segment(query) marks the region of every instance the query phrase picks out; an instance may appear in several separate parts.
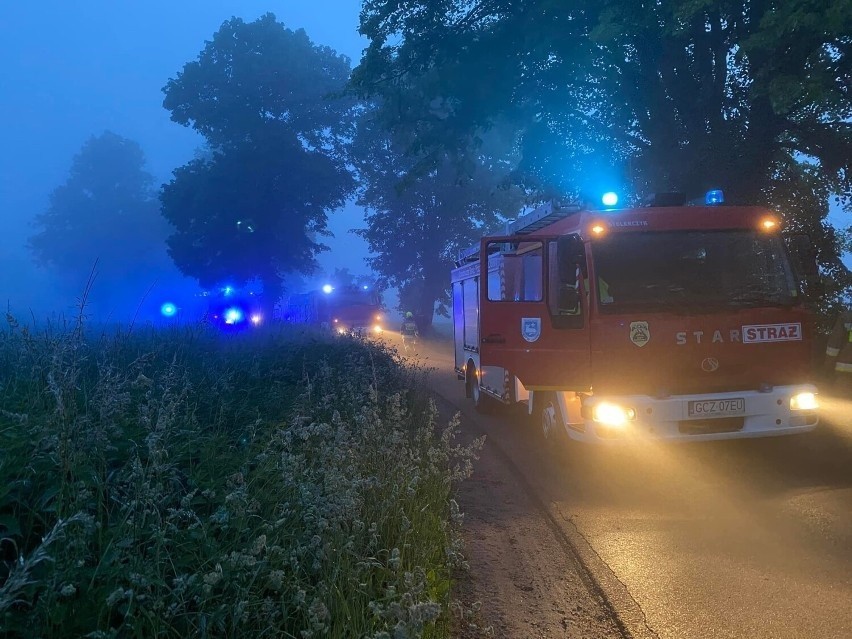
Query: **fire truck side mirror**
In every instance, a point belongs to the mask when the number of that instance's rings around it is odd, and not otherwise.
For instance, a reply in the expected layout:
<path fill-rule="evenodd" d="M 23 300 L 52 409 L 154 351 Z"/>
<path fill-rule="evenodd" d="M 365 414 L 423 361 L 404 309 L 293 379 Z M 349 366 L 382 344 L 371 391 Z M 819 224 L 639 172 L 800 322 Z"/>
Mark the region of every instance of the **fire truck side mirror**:
<path fill-rule="evenodd" d="M 817 254 L 810 237 L 806 234 L 796 234 L 789 238 L 789 247 L 794 266 L 801 280 L 806 295 L 810 296 L 816 294 L 820 285 L 819 266 L 817 260 Z"/>
<path fill-rule="evenodd" d="M 548 303 L 553 327 L 559 329 L 578 329 L 584 326 L 583 308 L 584 302 L 581 290 L 582 280 L 586 271 L 583 242 L 575 235 L 561 237 L 551 245 L 552 249 L 549 256 L 550 280 L 550 295 Z"/>

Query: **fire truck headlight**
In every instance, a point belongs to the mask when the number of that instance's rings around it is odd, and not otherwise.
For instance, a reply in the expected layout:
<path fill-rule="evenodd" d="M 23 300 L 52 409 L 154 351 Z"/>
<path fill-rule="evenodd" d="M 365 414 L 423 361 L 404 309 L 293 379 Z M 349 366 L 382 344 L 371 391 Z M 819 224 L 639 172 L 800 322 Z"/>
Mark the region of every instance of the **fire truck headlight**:
<path fill-rule="evenodd" d="M 815 410 L 819 408 L 819 405 L 815 394 L 811 392 L 800 392 L 790 398 L 790 410 Z"/>
<path fill-rule="evenodd" d="M 332 293 L 334 289 L 334 287 L 333 286 L 329 284 L 325 284 L 322 288 L 323 293 L 328 294 Z"/>
<path fill-rule="evenodd" d="M 260 324 L 262 321 L 262 316 L 259 314 L 253 314 L 250 319 L 252 324 L 256 326 Z"/>
<path fill-rule="evenodd" d="M 592 417 L 594 421 L 607 426 L 616 427 L 624 427 L 628 422 L 636 418 L 636 411 L 631 408 L 626 408 L 612 402 L 605 401 L 595 405 L 592 412 Z"/>

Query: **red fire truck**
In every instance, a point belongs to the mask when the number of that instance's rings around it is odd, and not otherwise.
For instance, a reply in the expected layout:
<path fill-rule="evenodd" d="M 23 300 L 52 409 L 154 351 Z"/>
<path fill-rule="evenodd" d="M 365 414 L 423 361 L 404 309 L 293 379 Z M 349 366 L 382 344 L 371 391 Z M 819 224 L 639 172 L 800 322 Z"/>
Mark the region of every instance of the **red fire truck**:
<path fill-rule="evenodd" d="M 809 383 L 813 326 L 781 235 L 780 218 L 762 207 L 719 206 L 724 194 L 712 190 L 702 206 L 689 205 L 677 194 L 660 194 L 641 207 L 594 209 L 548 203 L 507 226 L 504 235 L 487 237 L 459 255 L 452 279 L 456 371 L 478 409 L 521 401 L 548 437 L 566 432 L 572 439 L 596 442 L 638 437 L 672 440 L 705 440 L 794 434 L 812 430 L 818 422 L 816 388 Z"/>
<path fill-rule="evenodd" d="M 352 332 L 363 333 L 382 333 L 383 317 L 380 294 L 374 287 L 353 285 L 337 287 L 327 284 L 320 290 L 293 295 L 289 298 L 284 311 L 284 318 L 287 322 L 310 324 L 330 329 L 341 334 Z"/>

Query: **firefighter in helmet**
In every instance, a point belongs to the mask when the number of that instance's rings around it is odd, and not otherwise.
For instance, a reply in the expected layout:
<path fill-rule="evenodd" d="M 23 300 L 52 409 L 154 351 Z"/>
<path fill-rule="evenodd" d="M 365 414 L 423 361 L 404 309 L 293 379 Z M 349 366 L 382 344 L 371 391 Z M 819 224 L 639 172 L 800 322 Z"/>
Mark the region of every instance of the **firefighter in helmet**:
<path fill-rule="evenodd" d="M 414 321 L 412 312 L 405 312 L 405 317 L 401 326 L 400 332 L 405 350 L 408 350 L 409 344 L 414 345 L 418 334 L 416 323 Z"/>
<path fill-rule="evenodd" d="M 826 350 L 826 368 L 833 377 L 834 385 L 836 389 L 846 392 L 852 391 L 852 309 L 846 309 L 839 314 L 829 339 Z"/>

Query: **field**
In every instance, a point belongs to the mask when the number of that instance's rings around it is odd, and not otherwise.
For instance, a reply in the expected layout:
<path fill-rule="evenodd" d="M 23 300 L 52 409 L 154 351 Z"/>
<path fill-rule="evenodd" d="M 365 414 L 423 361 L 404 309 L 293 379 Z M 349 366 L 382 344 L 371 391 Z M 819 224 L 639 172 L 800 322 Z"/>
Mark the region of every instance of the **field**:
<path fill-rule="evenodd" d="M 360 637 L 448 637 L 451 574 L 463 561 L 458 533 L 461 517 L 453 497 L 456 484 L 468 476 L 479 441 L 466 448 L 455 443 L 456 424 L 440 425 L 434 406 L 420 389 L 423 372 L 405 365 L 394 351 L 380 345 L 296 330 L 270 329 L 261 334 L 224 336 L 204 327 L 96 331 L 80 322 L 34 330 L 9 317 L 0 337 L 0 637 Z"/>

